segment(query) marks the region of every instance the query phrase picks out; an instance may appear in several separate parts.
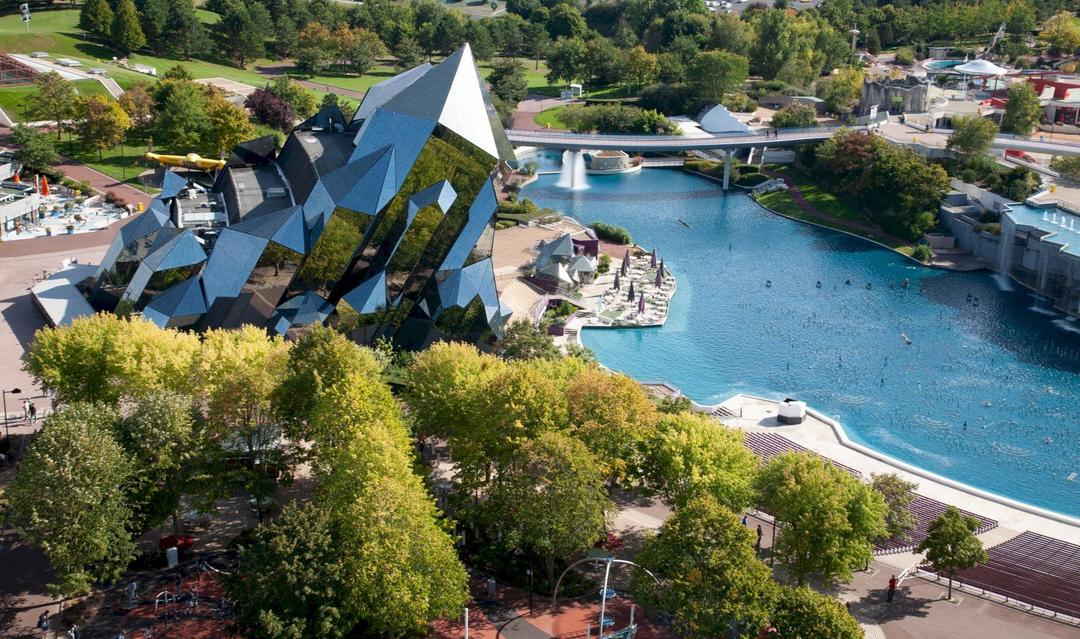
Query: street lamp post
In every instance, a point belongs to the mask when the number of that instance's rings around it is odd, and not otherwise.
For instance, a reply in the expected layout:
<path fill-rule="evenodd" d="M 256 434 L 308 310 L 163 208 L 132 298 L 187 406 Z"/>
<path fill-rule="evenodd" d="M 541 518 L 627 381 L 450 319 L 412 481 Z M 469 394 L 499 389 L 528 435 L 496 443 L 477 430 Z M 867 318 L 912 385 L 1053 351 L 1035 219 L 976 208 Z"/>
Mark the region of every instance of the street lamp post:
<path fill-rule="evenodd" d="M 527 571 L 528 579 L 529 577 L 528 584 L 529 596 L 530 616 L 534 615 L 533 614 L 533 571 L 531 567 Z"/>
<path fill-rule="evenodd" d="M 17 387 L 9 391 L 0 388 L 0 395 L 2 395 L 2 400 L 4 415 L 5 437 L 5 443 L 9 443 L 10 434 L 8 414 L 6 404 L 6 394 L 21 394 L 21 389 Z"/>

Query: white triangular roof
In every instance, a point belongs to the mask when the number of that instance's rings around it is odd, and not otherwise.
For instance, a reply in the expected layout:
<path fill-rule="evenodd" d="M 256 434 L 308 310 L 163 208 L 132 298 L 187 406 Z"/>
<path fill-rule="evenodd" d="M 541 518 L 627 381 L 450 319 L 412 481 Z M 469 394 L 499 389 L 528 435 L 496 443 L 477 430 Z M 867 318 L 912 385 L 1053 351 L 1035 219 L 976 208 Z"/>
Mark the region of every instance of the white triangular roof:
<path fill-rule="evenodd" d="M 707 132 L 715 134 L 724 133 L 747 133 L 751 130 L 747 125 L 738 120 L 730 111 L 723 106 L 718 104 L 706 110 L 699 118 L 699 122 L 702 129 Z"/>

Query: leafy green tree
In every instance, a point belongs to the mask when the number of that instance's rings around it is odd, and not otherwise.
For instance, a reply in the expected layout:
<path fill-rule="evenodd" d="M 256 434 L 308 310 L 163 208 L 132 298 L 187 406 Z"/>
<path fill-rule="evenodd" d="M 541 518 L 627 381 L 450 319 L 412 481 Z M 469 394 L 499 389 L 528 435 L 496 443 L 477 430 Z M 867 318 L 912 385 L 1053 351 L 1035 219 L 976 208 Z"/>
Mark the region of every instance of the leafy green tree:
<path fill-rule="evenodd" d="M 160 55 L 164 50 L 168 36 L 167 25 L 170 9 L 170 0 L 139 0 L 137 7 L 141 29 L 150 48 L 156 55 Z"/>
<path fill-rule="evenodd" d="M 929 163 L 914 150 L 884 143 L 880 147 L 865 179 L 867 187 L 863 192 L 864 210 L 871 211 L 871 218 L 889 232 L 910 240 L 916 240 L 936 224 L 936 213 L 941 199 L 950 187 L 950 178 L 941 166 Z"/>
<path fill-rule="evenodd" d="M 159 525 L 172 515 L 174 531 L 178 531 L 177 512 L 181 496 L 188 487 L 205 451 L 203 447 L 201 421 L 192 398 L 172 391 L 161 391 L 137 399 L 129 414 L 118 420 L 112 426 L 113 436 L 132 462 L 132 476 L 127 484 L 127 500 L 134 512 L 132 529 L 139 532 Z"/>
<path fill-rule="evenodd" d="M 751 504 L 753 497 L 753 482 L 758 464 L 756 456 L 744 446 L 742 432 L 719 425 L 705 416 L 693 413 L 681 413 L 661 417 L 654 436 L 645 442 L 645 478 L 650 489 L 658 494 L 664 502 L 677 508 L 682 507 L 700 495 L 709 495 L 726 508 L 739 513 Z"/>
<path fill-rule="evenodd" d="M 363 488 L 357 500 L 344 512 L 342 546 L 352 549 L 345 556 L 345 575 L 351 585 L 350 607 L 354 606 L 367 628 L 381 636 L 415 636 L 427 631 L 431 622 L 438 618 L 456 616 L 468 600 L 467 575 L 455 551 L 452 538 L 440 525 L 435 507 L 418 477 L 406 471 L 395 476 L 382 476 Z"/>
<path fill-rule="evenodd" d="M 1062 156 L 1055 158 L 1052 162 L 1051 167 L 1062 175 L 1068 179 L 1075 181 L 1080 182 L 1080 156 L 1073 156 L 1069 157 Z"/>
<path fill-rule="evenodd" d="M 57 574 L 57 581 L 49 586 L 56 595 L 73 596 L 88 593 L 96 579 L 114 580 L 121 575 L 135 555 L 135 547 L 129 536 L 131 513 L 124 499 L 123 486 L 130 476 L 130 465 L 121 448 L 112 438 L 110 429 L 117 416 L 114 409 L 99 405 L 77 403 L 60 409 L 48 417 L 41 432 L 30 445 L 20 470 L 6 493 L 24 540 L 42 551 Z"/>
<path fill-rule="evenodd" d="M 387 55 L 389 50 L 376 33 L 363 28 L 359 28 L 352 31 L 353 38 L 350 44 L 342 52 L 342 56 L 345 60 L 347 69 L 361 77 L 375 67 L 379 59 Z"/>
<path fill-rule="evenodd" d="M 400 71 L 408 70 L 417 66 L 423 62 L 422 52 L 419 45 L 413 37 L 409 36 L 404 36 L 392 50 L 394 55 L 397 60 L 396 68 Z"/>
<path fill-rule="evenodd" d="M 850 580 L 853 568 L 865 565 L 872 559 L 873 542 L 886 536 L 885 519 L 887 508 L 882 496 L 853 477 L 812 453 L 788 453 L 775 458 L 759 472 L 756 483 L 761 506 L 776 517 L 779 524 L 779 532 L 772 549 L 775 556 L 786 565 L 792 575 L 801 586 L 808 575 L 817 575 L 826 583 Z"/>
<path fill-rule="evenodd" d="M 1008 91 L 1008 97 L 1001 123 L 1001 131 L 1022 135 L 1029 135 L 1036 127 L 1042 118 L 1042 109 L 1038 97 L 1031 85 L 1025 82 L 1013 85 Z"/>
<path fill-rule="evenodd" d="M 907 538 L 910 533 L 917 526 L 917 521 L 909 508 L 915 497 L 914 491 L 918 485 L 905 480 L 895 473 L 876 473 L 871 475 L 871 485 L 874 490 L 881 494 L 885 501 L 887 508 L 885 522 L 887 537 L 892 538 Z"/>
<path fill-rule="evenodd" d="M 276 473 L 284 465 L 283 452 L 277 443 L 281 433 L 271 402 L 278 382 L 284 375 L 288 357 L 288 345 L 278 337 L 268 338 L 264 331 L 252 325 L 246 325 L 238 330 L 213 329 L 203 334 L 200 354 L 194 366 L 193 383 L 203 400 L 210 431 L 220 440 L 240 450 L 244 456 L 247 489 L 258 502 L 272 491 L 278 478 Z"/>
<path fill-rule="evenodd" d="M 118 101 L 120 107 L 127 115 L 131 123 L 131 134 L 147 135 L 155 110 L 154 98 L 149 91 L 146 83 L 139 82 L 132 85 L 121 95 Z"/>
<path fill-rule="evenodd" d="M 290 505 L 272 520 L 255 528 L 250 538 L 241 545 L 239 554 L 242 573 L 226 578 L 224 585 L 230 597 L 237 601 L 237 619 L 241 626 L 256 635 L 273 639 L 297 639 L 316 636 L 337 639 L 349 633 L 355 624 L 356 612 L 350 609 L 348 598 L 351 588 L 345 569 L 347 548 L 339 545 L 341 535 L 336 535 L 334 518 L 325 506 L 310 502 L 300 506 Z"/>
<path fill-rule="evenodd" d="M 194 53 L 207 47 L 209 40 L 206 29 L 196 13 L 192 0 L 170 0 L 166 29 L 167 37 L 166 46 L 175 54 L 185 60 L 190 60 Z"/>
<path fill-rule="evenodd" d="M 287 76 L 283 75 L 278 77 L 267 87 L 271 92 L 283 100 L 291 109 L 294 114 L 302 120 L 308 118 L 316 112 L 317 103 L 313 93 L 297 82 Z"/>
<path fill-rule="evenodd" d="M 265 6 L 259 3 L 246 3 L 239 0 L 227 0 L 220 19 L 211 29 L 214 40 L 218 48 L 225 57 L 242 69 L 249 60 L 263 56 L 266 50 L 266 43 L 270 35 L 273 23 Z"/>
<path fill-rule="evenodd" d="M 713 639 L 726 636 L 733 630 L 738 637 L 755 637 L 768 620 L 776 586 L 772 580 L 770 569 L 755 556 L 753 532 L 741 524 L 736 514 L 722 506 L 710 495 L 699 495 L 677 510 L 661 527 L 656 535 L 648 538 L 636 560 L 640 567 L 632 577 L 631 588 L 636 600 L 646 607 L 664 610 L 671 614 L 673 627 L 678 635 L 690 639 Z M 651 571 L 659 581 L 658 585 L 644 570 Z"/>
<path fill-rule="evenodd" d="M 542 56 L 545 56 L 552 43 L 543 24 L 537 23 L 526 23 L 522 28 L 522 44 L 529 57 L 533 59 L 535 64 L 534 69 L 539 71 L 539 63 Z"/>
<path fill-rule="evenodd" d="M 586 22 L 577 6 L 565 3 L 559 3 L 553 7 L 546 23 L 548 33 L 552 39 L 564 38 L 580 38 L 584 36 L 587 30 Z"/>
<path fill-rule="evenodd" d="M 132 127 L 131 120 L 118 103 L 99 96 L 80 99 L 74 131 L 80 136 L 80 143 L 85 149 L 98 152 L 100 158 L 103 151 L 114 147 L 123 141 L 125 133 Z"/>
<path fill-rule="evenodd" d="M 298 32 L 295 55 L 298 69 L 309 75 L 315 75 L 324 71 L 338 53 L 338 43 L 328 28 L 317 22 L 310 22 Z"/>
<path fill-rule="evenodd" d="M 413 414 L 419 434 L 449 439 L 457 435 L 458 429 L 476 418 L 486 385 L 492 378 L 505 374 L 508 364 L 494 356 L 480 352 L 473 346 L 460 343 L 441 342 L 418 354 L 408 369 L 403 395 Z"/>
<path fill-rule="evenodd" d="M 255 129 L 249 119 L 246 111 L 242 108 L 233 104 L 217 93 L 213 93 L 209 98 L 206 110 L 207 125 L 203 132 L 203 140 L 200 145 L 202 149 L 222 157 L 238 144 L 255 136 Z"/>
<path fill-rule="evenodd" d="M 752 23 L 756 37 L 750 52 L 751 68 L 754 73 L 768 80 L 774 79 L 784 64 L 794 53 L 797 45 L 794 30 L 788 18 L 781 9 L 767 9 L 756 14 L 753 19 Z"/>
<path fill-rule="evenodd" d="M 69 326 L 39 329 L 25 359 L 24 367 L 42 386 L 52 390 L 58 403 L 93 402 L 116 404 L 121 397 L 135 398 L 163 390 L 186 390 L 200 338 L 192 334 L 169 329 L 161 329 L 149 321 L 122 318 L 109 314 L 97 314 L 76 319 Z"/>
<path fill-rule="evenodd" d="M 590 547 L 604 532 L 607 514 L 612 505 L 604 489 L 604 479 L 596 459 L 581 442 L 570 436 L 555 432 L 546 432 L 523 444 L 518 451 L 518 461 L 511 467 L 506 468 L 491 491 L 489 500 L 490 520 L 494 522 L 506 545 L 511 548 L 523 546 L 544 557 L 548 583 L 555 584 L 555 559 L 567 560 Z"/>
<path fill-rule="evenodd" d="M 1018 35 L 1029 34 L 1035 30 L 1037 25 L 1037 15 L 1035 5 L 1029 0 L 1011 0 L 1006 8 L 1005 14 L 1006 28 L 1009 33 Z"/>
<path fill-rule="evenodd" d="M 957 153 L 963 158 L 972 158 L 978 156 L 985 155 L 998 131 L 997 125 L 991 120 L 976 116 L 953 118 L 953 132 L 948 139 L 947 148 Z"/>
<path fill-rule="evenodd" d="M 724 95 L 734 90 L 747 80 L 749 69 L 749 60 L 744 56 L 724 51 L 706 51 L 698 54 L 691 60 L 686 72 L 687 80 L 692 85 L 697 96 L 708 101 L 718 102 L 722 100 Z"/>
<path fill-rule="evenodd" d="M 781 585 L 772 610 L 771 622 L 780 637 L 813 637 L 817 639 L 861 639 L 866 635 L 858 622 L 839 600 L 817 592 L 805 586 L 791 587 Z"/>
<path fill-rule="evenodd" d="M 566 400 L 573 433 L 584 442 L 601 463 L 607 476 L 614 481 L 625 481 L 641 475 L 642 445 L 653 434 L 658 415 L 655 406 L 645 394 L 640 384 L 626 375 L 616 374 L 592 366 L 585 368 L 570 381 L 566 390 Z"/>
<path fill-rule="evenodd" d="M 111 33 L 111 43 L 127 56 L 146 45 L 146 39 L 139 21 L 139 15 L 133 0 L 117 0 L 116 8 Z"/>
<path fill-rule="evenodd" d="M 625 55 L 625 59 L 623 63 L 623 78 L 627 85 L 628 92 L 635 88 L 640 88 L 648 85 L 655 81 L 660 71 L 660 66 L 656 55 L 645 50 L 643 46 L 639 45 L 629 50 Z"/>
<path fill-rule="evenodd" d="M 90 34 L 103 38 L 107 38 L 111 36 L 113 20 L 113 12 L 108 0 L 87 0 L 80 9 L 79 27 Z"/>
<path fill-rule="evenodd" d="M 817 88 L 817 96 L 825 100 L 826 107 L 832 112 L 842 116 L 848 116 L 857 104 L 861 93 L 864 75 L 861 69 L 851 67 L 847 67 L 834 74 L 828 76 L 819 80 Z"/>
<path fill-rule="evenodd" d="M 805 104 L 795 102 L 783 107 L 773 115 L 771 122 L 772 127 L 780 129 L 785 128 L 806 128 L 816 126 L 816 113 L 813 108 Z"/>
<path fill-rule="evenodd" d="M 305 430 L 311 419 L 317 402 L 325 391 L 352 374 L 361 374 L 371 377 L 379 377 L 379 365 L 370 350 L 361 348 L 338 332 L 322 326 L 316 326 L 295 341 L 289 350 L 289 359 L 285 375 L 274 391 L 273 404 L 280 418 L 286 426 L 288 437 L 298 440 L 312 440 L 312 435 Z"/>
<path fill-rule="evenodd" d="M 168 140 L 171 146 L 183 152 L 194 151 L 206 138 L 206 131 L 209 125 L 207 110 L 209 103 L 209 97 L 206 89 L 190 81 L 184 80 L 166 80 L 159 82 L 155 92 L 155 103 L 157 107 L 157 114 L 153 121 L 154 138 L 160 140 Z"/>
<path fill-rule="evenodd" d="M 25 107 L 26 115 L 33 119 L 41 119 L 54 120 L 57 124 L 57 139 L 60 139 L 66 121 L 71 119 L 77 111 L 78 95 L 73 85 L 57 73 L 52 71 L 37 74 L 34 81 L 37 92 L 30 100 Z"/>
<path fill-rule="evenodd" d="M 925 553 L 926 561 L 930 563 L 935 571 L 947 575 L 949 581 L 947 599 L 951 600 L 952 584 L 955 574 L 959 571 L 987 561 L 988 556 L 981 542 L 975 534 L 980 522 L 973 517 L 967 516 L 951 505 L 943 514 L 929 524 L 928 535 L 915 550 L 920 553 Z"/>
<path fill-rule="evenodd" d="M 548 335 L 542 333 L 529 322 L 519 321 L 511 324 L 503 330 L 503 335 L 497 343 L 497 352 L 500 357 L 510 360 L 521 359 L 546 359 L 560 357 L 560 352 Z"/>
<path fill-rule="evenodd" d="M 716 13 L 713 25 L 709 38 L 708 49 L 716 49 L 723 50 L 740 55 L 748 55 L 753 36 L 752 26 L 743 20 L 736 14 Z"/>
<path fill-rule="evenodd" d="M 1073 15 L 1067 11 L 1061 11 L 1047 20 L 1042 30 L 1039 34 L 1039 38 L 1050 44 L 1051 53 L 1058 55 L 1070 55 L 1080 48 L 1080 29 L 1073 23 Z"/>
<path fill-rule="evenodd" d="M 42 171 L 60 162 L 60 156 L 52 139 L 48 134 L 34 127 L 21 124 L 16 124 L 11 131 L 11 137 L 16 147 L 15 156 L 26 168 L 35 171 Z"/>
<path fill-rule="evenodd" d="M 524 67 L 520 62 L 512 58 L 504 58 L 495 61 L 492 65 L 492 71 L 486 79 L 493 93 L 506 102 L 515 105 L 526 97 L 528 83 Z"/>
<path fill-rule="evenodd" d="M 572 83 L 583 80 L 588 74 L 589 61 L 585 42 L 579 38 L 560 38 L 548 49 L 547 56 L 548 72 L 547 77 L 548 83 L 557 84 L 561 82 Z"/>

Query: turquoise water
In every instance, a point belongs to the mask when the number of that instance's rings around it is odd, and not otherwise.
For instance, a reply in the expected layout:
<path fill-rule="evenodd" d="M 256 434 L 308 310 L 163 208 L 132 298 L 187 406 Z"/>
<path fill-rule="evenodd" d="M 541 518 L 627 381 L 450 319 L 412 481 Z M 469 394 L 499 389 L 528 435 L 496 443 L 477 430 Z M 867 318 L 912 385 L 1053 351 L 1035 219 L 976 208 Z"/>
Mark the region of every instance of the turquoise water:
<path fill-rule="evenodd" d="M 957 59 L 948 59 L 946 60 L 938 60 L 927 63 L 925 67 L 936 70 L 948 70 L 965 63 L 965 60 Z"/>
<path fill-rule="evenodd" d="M 716 184 L 678 171 L 651 169 L 635 175 L 590 176 L 590 190 L 571 192 L 553 187 L 557 176 L 543 176 L 523 191 L 539 205 L 562 210 L 586 223 L 603 221 L 627 227 L 639 245 L 656 249 L 679 280 L 667 325 L 652 329 L 589 329 L 581 337 L 604 364 L 640 379 L 670 381 L 700 403 L 716 403 L 736 392 L 802 399 L 841 422 L 853 439 L 900 459 L 970 485 L 1064 513 L 1080 516 L 1080 475 L 1080 326 L 1019 287 L 988 273 L 953 273 L 924 268 L 863 240 L 774 216 L 741 193 L 724 196 Z"/>

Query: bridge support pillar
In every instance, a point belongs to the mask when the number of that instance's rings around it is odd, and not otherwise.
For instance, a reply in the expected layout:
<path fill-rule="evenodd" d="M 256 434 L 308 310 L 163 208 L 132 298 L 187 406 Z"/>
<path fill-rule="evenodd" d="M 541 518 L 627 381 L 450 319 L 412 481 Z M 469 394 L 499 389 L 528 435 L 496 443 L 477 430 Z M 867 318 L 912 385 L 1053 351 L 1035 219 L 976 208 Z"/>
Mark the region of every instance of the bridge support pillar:
<path fill-rule="evenodd" d="M 723 190 L 729 190 L 730 169 L 733 150 L 729 150 L 725 151 L 723 180 Z"/>

